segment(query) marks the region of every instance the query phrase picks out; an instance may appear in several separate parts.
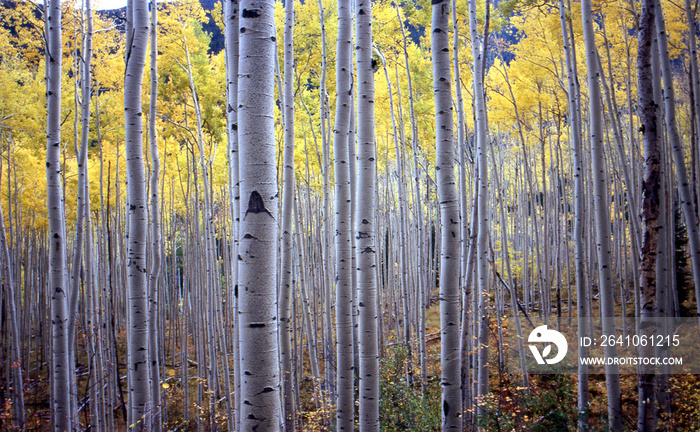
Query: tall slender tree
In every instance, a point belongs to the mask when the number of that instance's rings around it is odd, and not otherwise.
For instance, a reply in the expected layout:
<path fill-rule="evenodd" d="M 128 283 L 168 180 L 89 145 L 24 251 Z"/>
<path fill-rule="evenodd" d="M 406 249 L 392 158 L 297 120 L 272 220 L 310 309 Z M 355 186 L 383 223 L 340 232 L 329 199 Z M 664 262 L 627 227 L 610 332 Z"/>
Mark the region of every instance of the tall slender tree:
<path fill-rule="evenodd" d="M 280 406 L 280 374 L 278 341 L 277 290 L 277 234 L 278 190 L 276 178 L 276 149 L 274 131 L 274 89 L 276 36 L 274 20 L 274 2 L 270 0 L 245 0 L 240 2 L 239 42 L 238 106 L 240 191 L 241 195 L 239 246 L 239 292 L 241 379 L 241 430 L 255 430 L 278 431 L 281 423 Z"/>
<path fill-rule="evenodd" d="M 49 227 L 49 286 L 51 302 L 52 346 L 51 400 L 52 422 L 54 431 L 63 432 L 72 430 L 71 408 L 70 400 L 71 376 L 69 342 L 69 334 L 67 326 L 69 313 L 68 304 L 66 236 L 61 156 L 61 88 L 63 47 L 62 36 L 62 6 L 60 0 L 49 0 L 45 23 L 46 44 L 47 92 L 47 149 L 46 158 L 47 200 Z"/>
<path fill-rule="evenodd" d="M 124 104 L 127 166 L 127 194 L 128 236 L 127 287 L 129 334 L 127 345 L 127 366 L 129 381 L 130 430 L 137 431 L 150 430 L 151 391 L 149 365 L 149 303 L 147 261 L 147 234 L 149 228 L 143 146 L 143 129 L 142 88 L 149 37 L 149 17 L 147 0 L 129 0 L 127 6 L 127 21 L 132 24 L 127 29 L 127 39 L 124 87 Z"/>
<path fill-rule="evenodd" d="M 449 24 L 450 2 L 446 0 L 437 0 L 432 3 L 432 27 L 431 48 L 433 68 L 433 85 L 435 104 L 436 128 L 436 173 L 440 206 L 441 240 L 440 264 L 441 368 L 442 403 L 442 431 L 461 431 L 462 404 L 460 352 L 460 315 L 459 311 L 460 293 L 459 285 L 460 263 L 460 223 L 459 206 L 454 167 L 454 150 L 453 115 L 451 85 L 451 64 L 449 52 Z"/>
<path fill-rule="evenodd" d="M 353 85 L 352 80 L 352 17 L 350 0 L 339 0 L 337 5 L 338 11 L 338 23 L 336 73 L 336 101 L 335 124 L 333 132 L 334 142 L 335 200 L 335 224 L 336 314 L 337 368 L 336 386 L 337 392 L 337 417 L 336 431 L 354 431 L 354 358 L 353 339 L 352 244 L 351 240 L 352 232 L 351 219 L 352 205 L 350 185 L 349 156 L 350 115 L 353 109 L 352 102 Z"/>
<path fill-rule="evenodd" d="M 659 217 L 661 181 L 660 151 L 658 141 L 657 102 L 654 98 L 651 56 L 655 26 L 654 20 L 655 8 L 654 0 L 643 0 L 639 23 L 637 63 L 639 104 L 642 114 L 640 119 L 643 138 L 645 163 L 642 197 L 642 233 L 640 297 L 641 315 L 641 330 L 647 338 L 653 334 L 653 320 L 656 311 L 657 263 L 657 252 L 659 244 Z M 643 365 L 639 377 L 638 431 L 654 431 L 656 412 L 654 400 L 654 373 L 653 366 Z M 640 347 L 640 355 L 649 357 L 653 355 L 653 347 Z"/>
<path fill-rule="evenodd" d="M 372 53 L 372 4 L 370 0 L 356 0 L 355 11 L 355 32 L 357 75 L 357 187 L 355 201 L 355 223 L 359 327 L 358 338 L 360 367 L 359 378 L 359 424 L 361 432 L 379 431 L 379 383 L 377 289 L 377 255 L 376 232 L 376 149 L 374 125 L 374 77 Z"/>
<path fill-rule="evenodd" d="M 231 220 L 230 241 L 230 258 L 231 286 L 227 288 L 228 299 L 231 303 L 233 332 L 232 336 L 234 364 L 235 419 L 228 419 L 233 421 L 233 428 L 239 431 L 240 423 L 240 409 L 241 405 L 240 390 L 241 379 L 240 368 L 240 325 L 238 309 L 238 258 L 240 211 L 240 205 L 238 123 L 238 97 L 239 23 L 239 0 L 225 0 L 223 5 L 224 15 L 226 78 L 226 102 L 228 152 L 228 188 L 230 203 Z"/>
<path fill-rule="evenodd" d="M 292 332 L 293 327 L 292 300 L 294 284 L 293 271 L 293 235 L 295 183 L 294 166 L 295 135 L 294 82 L 294 45 L 293 41 L 294 19 L 294 1 L 287 1 L 285 5 L 284 50 L 284 161 L 283 176 L 282 231 L 282 261 L 279 306 L 280 346 L 280 355 L 282 370 L 282 390 L 283 402 L 284 428 L 286 432 L 294 432 L 295 420 L 293 399 Z"/>
<path fill-rule="evenodd" d="M 589 89 L 590 131 L 590 140 L 596 234 L 598 275 L 601 301 L 601 313 L 604 335 L 615 335 L 614 307 L 610 237 L 610 222 L 607 181 L 608 176 L 605 170 L 603 151 L 603 127 L 600 84 L 598 78 L 597 50 L 593 25 L 594 17 L 590 0 L 582 0 L 582 18 L 587 67 L 587 76 Z M 608 401 L 608 416 L 609 426 L 612 431 L 622 431 L 622 412 L 619 367 L 615 364 L 606 364 L 606 386 Z M 617 346 L 608 344 L 605 348 L 605 357 L 617 358 Z"/>
<path fill-rule="evenodd" d="M 563 0 L 559 0 L 560 21 L 565 52 L 568 97 L 569 119 L 573 168 L 574 174 L 574 220 L 572 237 L 574 241 L 574 270 L 576 285 L 578 337 L 588 337 L 589 320 L 587 304 L 590 300 L 584 278 L 584 240 L 583 231 L 585 219 L 583 188 L 582 144 L 580 109 L 580 93 L 574 52 L 575 46 L 574 41 L 569 36 L 569 14 Z M 588 415 L 589 409 L 588 374 L 588 366 L 579 362 L 578 371 L 578 431 L 585 431 L 589 429 Z M 588 357 L 588 348 L 579 343 L 579 358 Z"/>
<path fill-rule="evenodd" d="M 160 161 L 156 123 L 158 91 L 158 79 L 157 4 L 156 0 L 150 0 L 151 23 L 150 34 L 150 89 L 149 122 L 148 128 L 151 158 L 150 201 L 150 236 L 151 246 L 150 250 L 149 283 L 150 308 L 149 315 L 149 341 L 150 345 L 149 356 L 153 418 L 152 426 L 154 432 L 160 432 L 162 428 L 161 385 L 160 381 L 159 346 L 159 303 L 161 268 L 161 254 L 162 248 L 160 207 L 159 203 Z"/>
<path fill-rule="evenodd" d="M 477 158 L 478 185 L 477 196 L 477 210 L 478 228 L 476 253 L 477 265 L 477 284 L 476 289 L 477 303 L 475 332 L 478 331 L 477 365 L 478 369 L 476 381 L 478 401 L 477 413 L 480 417 L 484 412 L 483 397 L 489 392 L 488 343 L 488 320 L 487 305 L 490 288 L 490 277 L 488 242 L 489 234 L 489 220 L 488 153 L 486 148 L 488 128 L 484 87 L 484 58 L 485 48 L 481 49 L 482 39 L 479 34 L 477 22 L 476 0 L 469 0 L 469 24 L 474 62 L 473 69 L 474 101 L 476 124 Z"/>

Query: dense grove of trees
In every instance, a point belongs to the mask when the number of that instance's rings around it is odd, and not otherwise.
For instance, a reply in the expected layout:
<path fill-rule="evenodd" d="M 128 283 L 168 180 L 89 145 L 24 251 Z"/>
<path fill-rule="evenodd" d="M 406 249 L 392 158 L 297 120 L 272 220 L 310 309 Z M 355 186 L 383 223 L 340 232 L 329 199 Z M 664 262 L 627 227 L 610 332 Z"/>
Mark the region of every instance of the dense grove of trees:
<path fill-rule="evenodd" d="M 206 11 L 197 0 L 164 1 L 130 0 L 124 10 L 95 12 L 92 1 L 9 1 L 0 4 L 0 430 L 104 431 L 454 430 L 697 430 L 700 419 L 699 375 L 672 376 L 670 369 L 640 367 L 635 375 L 624 375 L 611 363 L 597 376 L 581 364 L 572 375 L 539 375 L 528 372 L 527 336 L 539 323 L 558 329 L 574 323 L 581 338 L 597 323 L 607 335 L 618 333 L 614 317 L 636 317 L 630 332 L 654 335 L 657 317 L 698 317 L 700 310 L 700 81 L 697 53 L 697 4 L 662 0 L 572 1 L 341 0 L 329 1 L 224 0 Z M 644 346 L 639 356 L 666 354 L 669 347 Z M 569 350 L 585 358 L 588 349 L 569 342 Z M 613 344 L 604 355 L 618 356 Z"/>

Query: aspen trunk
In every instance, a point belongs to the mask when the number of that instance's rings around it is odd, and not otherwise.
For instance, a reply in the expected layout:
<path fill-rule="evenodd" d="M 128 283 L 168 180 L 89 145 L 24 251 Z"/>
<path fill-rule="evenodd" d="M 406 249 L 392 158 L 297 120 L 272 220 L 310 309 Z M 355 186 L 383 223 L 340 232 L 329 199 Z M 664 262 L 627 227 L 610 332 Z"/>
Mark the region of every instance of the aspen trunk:
<path fill-rule="evenodd" d="M 239 0 L 225 0 L 224 7 L 225 44 L 227 105 L 226 112 L 227 116 L 228 162 L 228 188 L 230 203 L 231 220 L 230 245 L 231 286 L 227 287 L 228 300 L 232 305 L 232 332 L 234 367 L 235 416 L 232 426 L 229 418 L 229 429 L 239 430 L 240 426 L 241 399 L 240 394 L 241 385 L 240 352 L 239 287 L 238 283 L 239 265 L 238 257 L 239 249 L 240 203 L 238 125 L 238 80 L 239 58 Z"/>
<path fill-rule="evenodd" d="M 379 387 L 377 281 L 377 252 L 375 211 L 376 207 L 376 149 L 374 129 L 374 80 L 372 64 L 372 3 L 368 0 L 356 0 L 355 15 L 356 60 L 357 64 L 357 138 L 358 142 L 357 155 L 357 193 L 355 199 L 356 224 L 355 228 L 357 265 L 359 328 L 358 335 L 360 367 L 359 398 L 359 424 L 361 432 L 379 431 Z"/>
<path fill-rule="evenodd" d="M 569 29 L 567 15 L 568 11 L 564 5 L 563 0 L 559 0 L 559 10 L 565 53 L 567 79 L 569 118 L 572 158 L 574 177 L 574 220 L 572 236 L 574 240 L 574 271 L 576 284 L 577 306 L 577 321 L 579 338 L 588 337 L 588 316 L 586 306 L 590 300 L 584 277 L 584 254 L 583 231 L 584 218 L 583 171 L 581 158 L 582 146 L 581 139 L 580 102 L 580 94 L 575 60 L 574 45 L 569 37 Z M 589 430 L 588 414 L 589 408 L 588 379 L 588 366 L 579 362 L 578 371 L 578 431 L 585 431 Z M 578 354 L 580 358 L 588 357 L 588 348 L 579 343 Z"/>
<path fill-rule="evenodd" d="M 150 411 L 151 393 L 149 363 L 149 311 L 148 278 L 146 262 L 148 224 L 146 186 L 146 179 L 143 156 L 143 119 L 141 93 L 149 33 L 148 4 L 146 0 L 129 0 L 127 11 L 133 24 L 131 35 L 127 37 L 127 46 L 124 101 L 125 117 L 127 170 L 128 248 L 127 280 L 128 298 L 129 333 L 127 348 L 129 384 L 129 402 L 131 415 L 129 429 L 135 431 L 150 430 Z"/>
<path fill-rule="evenodd" d="M 295 282 L 293 275 L 293 237 L 295 182 L 294 170 L 295 124 L 294 94 L 293 90 L 294 78 L 294 47 L 293 40 L 294 18 L 294 1 L 288 1 L 285 5 L 284 50 L 284 157 L 283 178 L 282 229 L 282 259 L 279 306 L 280 346 L 280 359 L 281 363 L 284 430 L 290 432 L 295 431 L 295 417 L 293 391 L 292 342 L 293 316 L 291 308 Z"/>
<path fill-rule="evenodd" d="M 152 426 L 154 432 L 162 431 L 163 422 L 161 402 L 161 393 L 159 352 L 160 348 L 158 327 L 161 266 L 161 254 L 162 248 L 159 197 L 160 158 L 158 148 L 156 124 L 158 88 L 158 71 L 157 58 L 158 52 L 157 33 L 157 5 L 155 0 L 151 0 L 150 6 L 151 10 L 150 47 L 151 65 L 150 76 L 149 139 L 151 155 L 151 175 L 150 184 L 151 192 L 150 196 L 151 224 L 150 230 L 151 250 L 151 259 L 149 275 L 149 291 L 150 301 L 149 324 L 150 329 L 149 336 L 150 349 L 149 354 L 152 405 L 153 415 Z"/>
<path fill-rule="evenodd" d="M 614 300 L 612 288 L 610 234 L 610 219 L 608 201 L 607 174 L 605 170 L 603 156 L 603 137 L 600 86 L 598 80 L 597 51 L 593 26 L 593 16 L 590 0 L 582 0 L 582 16 L 588 75 L 590 110 L 590 138 L 594 195 L 595 217 L 599 283 L 601 302 L 601 316 L 603 327 L 603 335 L 615 335 L 614 310 Z M 622 422 L 620 378 L 617 365 L 609 364 L 606 368 L 606 385 L 608 401 L 608 416 L 609 426 L 612 431 L 622 431 Z M 605 346 L 605 357 L 617 357 L 617 346 Z"/>
<path fill-rule="evenodd" d="M 338 0 L 338 22 L 336 76 L 336 101 L 335 124 L 333 133 L 334 141 L 335 203 L 335 234 L 336 304 L 337 369 L 336 386 L 337 390 L 336 421 L 336 431 L 354 431 L 354 365 L 353 332 L 352 254 L 351 241 L 352 232 L 351 219 L 352 205 L 350 185 L 349 156 L 350 115 L 352 110 L 352 22 L 351 5 L 349 0 Z"/>
<path fill-rule="evenodd" d="M 47 40 L 46 51 L 47 83 L 47 149 L 46 158 L 47 200 L 49 227 L 49 293 L 51 300 L 52 344 L 51 367 L 51 412 L 53 430 L 57 432 L 72 431 L 71 406 L 71 377 L 68 322 L 69 313 L 68 302 L 66 237 L 61 157 L 61 93 L 62 59 L 61 0 L 49 0 L 45 23 Z"/>
<path fill-rule="evenodd" d="M 480 50 L 480 38 L 477 27 L 476 8 L 476 0 L 469 0 L 469 22 L 474 62 L 474 93 L 476 124 L 477 158 L 479 178 L 478 182 L 478 208 L 477 212 L 478 226 L 478 231 L 476 255 L 477 265 L 477 287 L 476 294 L 478 301 L 477 315 L 478 341 L 477 357 L 478 377 L 477 392 L 478 402 L 477 415 L 481 418 L 485 413 L 483 397 L 489 392 L 488 348 L 488 320 L 487 305 L 490 288 L 490 276 L 488 242 L 490 227 L 489 203 L 487 139 L 488 128 L 486 116 L 486 107 L 484 89 L 483 62 L 484 51 Z"/>
<path fill-rule="evenodd" d="M 459 281 L 460 263 L 460 227 L 459 202 L 454 171 L 453 115 L 451 87 L 451 64 L 449 52 L 449 19 L 450 3 L 447 0 L 432 2 L 432 29 L 431 46 L 433 69 L 433 84 L 435 103 L 436 137 L 436 173 L 440 206 L 441 241 L 440 260 L 440 285 L 441 347 L 442 431 L 461 431 L 462 397 L 461 388 L 459 305 L 460 299 Z"/>
<path fill-rule="evenodd" d="M 274 53 L 275 47 L 274 6 L 271 0 L 245 0 L 241 2 L 238 98 L 240 191 L 242 199 L 240 211 L 239 292 L 241 379 L 241 430 L 278 431 L 281 423 L 278 342 L 278 327 L 276 297 L 277 269 L 277 187 L 275 165 L 274 110 Z"/>

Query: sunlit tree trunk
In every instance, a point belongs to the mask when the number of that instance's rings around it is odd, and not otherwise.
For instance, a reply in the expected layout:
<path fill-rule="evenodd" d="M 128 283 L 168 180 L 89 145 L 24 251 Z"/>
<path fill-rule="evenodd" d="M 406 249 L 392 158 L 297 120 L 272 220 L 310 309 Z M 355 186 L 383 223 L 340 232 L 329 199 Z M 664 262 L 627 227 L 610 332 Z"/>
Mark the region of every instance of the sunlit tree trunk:
<path fill-rule="evenodd" d="M 488 130 L 484 89 L 483 55 L 484 51 L 480 50 L 480 39 L 477 24 L 476 0 L 469 0 L 469 24 L 472 43 L 472 52 L 474 60 L 474 99 L 476 123 L 477 158 L 479 176 L 478 181 L 478 208 L 477 212 L 478 226 L 478 231 L 476 255 L 477 265 L 477 286 L 476 295 L 478 299 L 477 319 L 478 337 L 477 361 L 478 369 L 478 401 L 477 416 L 484 415 L 483 397 L 489 392 L 488 347 L 488 322 L 487 305 L 490 288 L 490 276 L 488 243 L 490 218 L 489 213 L 488 160 L 486 147 Z"/>
<path fill-rule="evenodd" d="M 228 161 L 228 187 L 231 217 L 230 246 L 231 286 L 227 287 L 227 299 L 231 304 L 232 319 L 230 323 L 233 327 L 232 331 L 234 371 L 235 413 L 235 419 L 228 419 L 230 429 L 239 430 L 241 401 L 240 394 L 241 381 L 240 366 L 240 327 L 239 323 L 238 258 L 240 211 L 239 176 L 238 115 L 238 101 L 239 21 L 239 0 L 225 0 L 223 4 L 224 13 L 227 104 L 226 113 L 227 117 Z"/>
<path fill-rule="evenodd" d="M 352 109 L 352 25 L 351 4 L 349 0 L 338 0 L 338 22 L 336 76 L 336 108 L 334 132 L 335 210 L 336 309 L 337 371 L 336 383 L 337 393 L 336 415 L 337 419 L 336 431 L 354 431 L 354 361 L 353 338 L 352 247 L 351 237 L 352 233 L 351 218 L 352 206 L 350 184 L 349 157 L 349 136 L 350 116 Z"/>
<path fill-rule="evenodd" d="M 358 289 L 359 330 L 358 335 L 360 367 L 359 398 L 359 424 L 361 432 L 379 431 L 379 379 L 378 344 L 377 287 L 377 255 L 375 210 L 376 206 L 376 149 L 374 129 L 374 80 L 372 62 L 372 3 L 368 0 L 356 0 L 355 15 L 356 60 L 357 64 L 357 188 L 355 200 L 355 225 Z"/>
<path fill-rule="evenodd" d="M 581 158 L 582 146 L 580 111 L 580 96 L 574 51 L 575 47 L 569 36 L 568 11 L 564 5 L 563 0 L 559 0 L 559 11 L 565 54 L 567 77 L 568 101 L 572 159 L 574 175 L 574 220 L 572 237 L 574 241 L 574 271 L 576 284 L 578 337 L 588 337 L 589 324 L 586 304 L 590 301 L 584 278 L 584 246 L 583 237 L 584 217 L 583 170 Z M 588 415 L 589 407 L 588 376 L 588 366 L 579 362 L 578 371 L 578 431 L 585 431 L 589 429 Z M 578 354 L 581 358 L 588 357 L 588 348 L 579 343 Z"/>
<path fill-rule="evenodd" d="M 51 408 L 53 430 L 57 432 L 72 431 L 70 395 L 71 382 L 70 371 L 69 334 L 67 326 L 69 312 L 68 305 L 65 216 L 62 180 L 61 149 L 61 93 L 62 59 L 61 0 L 49 0 L 48 6 L 45 31 L 47 39 L 46 53 L 47 75 L 47 151 L 46 158 L 47 200 L 49 227 L 49 286 L 51 303 L 52 340 L 51 395 L 52 393 Z"/>
<path fill-rule="evenodd" d="M 277 288 L 277 212 L 276 149 L 274 133 L 274 52 L 275 48 L 274 3 L 270 0 L 243 0 L 241 4 L 239 31 L 240 48 L 239 57 L 238 104 L 240 189 L 241 197 L 239 247 L 239 292 L 241 379 L 241 430 L 255 430 L 278 431 L 281 423 L 280 404 L 280 371 L 278 351 Z"/>
<path fill-rule="evenodd" d="M 160 158 L 158 148 L 156 125 L 158 89 L 158 71 L 157 58 L 158 52 L 157 33 L 157 5 L 155 0 L 151 0 L 150 57 L 151 55 L 149 122 L 149 139 L 152 163 L 151 170 L 150 188 L 151 229 L 150 233 L 151 249 L 151 258 L 149 276 L 150 314 L 149 315 L 149 341 L 150 345 L 149 354 L 153 418 L 152 423 L 153 431 L 158 432 L 162 430 L 160 367 L 159 360 L 159 334 L 158 329 L 160 281 L 161 271 L 161 252 L 162 248 L 159 197 Z"/>
<path fill-rule="evenodd" d="M 610 231 L 609 197 L 606 180 L 609 176 L 605 171 L 603 152 L 603 130 L 600 85 L 598 81 L 597 51 L 593 26 L 593 14 L 590 0 L 582 0 L 582 16 L 588 77 L 590 120 L 590 137 L 595 215 L 599 286 L 601 295 L 601 313 L 604 335 L 614 335 L 616 331 L 614 320 L 614 303 L 612 282 Z M 608 402 L 608 418 L 609 426 L 612 431 L 622 431 L 621 393 L 619 372 L 617 364 L 606 364 L 606 383 Z M 613 345 L 605 346 L 605 357 L 617 357 L 617 347 Z"/>
<path fill-rule="evenodd" d="M 293 320 L 291 299 L 294 294 L 293 290 L 295 283 L 293 276 L 293 237 L 295 182 L 294 167 L 295 129 L 294 88 L 294 47 L 293 40 L 294 18 L 294 1 L 288 1 L 285 5 L 284 50 L 284 154 L 283 180 L 282 229 L 282 260 L 279 305 L 280 347 L 280 358 L 281 362 L 284 427 L 285 432 L 294 432 L 295 422 L 294 402 L 293 393 L 292 338 Z"/>
<path fill-rule="evenodd" d="M 146 264 L 148 221 L 145 167 L 144 169 L 143 137 L 142 87 L 149 33 L 149 23 L 148 4 L 146 0 L 130 0 L 127 6 L 128 18 L 133 24 L 131 28 L 132 33 L 127 35 L 127 45 L 124 102 L 127 169 L 128 188 L 127 193 L 128 227 L 127 296 L 129 321 L 129 334 L 127 346 L 129 385 L 129 403 L 131 415 L 129 429 L 135 431 L 150 430 L 150 411 L 151 393 L 149 363 L 149 310 L 148 277 Z"/>
<path fill-rule="evenodd" d="M 432 2 L 432 15 L 431 46 L 433 69 L 433 84 L 435 104 L 436 138 L 436 172 L 440 210 L 441 235 L 440 268 L 441 363 L 442 409 L 442 431 L 461 431 L 462 397 L 461 389 L 460 344 L 460 316 L 459 312 L 460 292 L 459 287 L 460 261 L 460 226 L 459 205 L 454 168 L 453 116 L 451 86 L 451 64 L 449 52 L 449 20 L 450 2 L 446 0 Z"/>

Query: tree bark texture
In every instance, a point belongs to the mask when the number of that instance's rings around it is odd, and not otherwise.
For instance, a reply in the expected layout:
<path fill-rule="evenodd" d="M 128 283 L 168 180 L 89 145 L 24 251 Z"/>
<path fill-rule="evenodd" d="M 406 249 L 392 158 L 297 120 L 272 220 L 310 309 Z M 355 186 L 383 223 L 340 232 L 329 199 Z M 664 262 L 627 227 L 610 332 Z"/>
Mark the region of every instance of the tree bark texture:
<path fill-rule="evenodd" d="M 274 88 L 276 36 L 274 21 L 274 2 L 270 0 L 245 0 L 240 3 L 239 42 L 238 104 L 240 192 L 241 196 L 239 247 L 239 310 L 240 318 L 241 430 L 278 431 L 281 423 L 280 402 L 280 371 L 278 345 L 277 286 L 277 228 L 278 190 L 276 176 L 276 150 L 274 132 Z"/>
<path fill-rule="evenodd" d="M 435 103 L 436 139 L 436 174 L 440 207 L 441 242 L 440 261 L 441 373 L 442 399 L 442 431 L 461 431 L 462 398 L 461 387 L 460 342 L 460 292 L 459 285 L 460 263 L 460 228 L 459 201 L 456 184 L 454 165 L 454 132 L 451 84 L 451 65 L 449 49 L 449 21 L 450 1 L 445 0 L 432 3 L 432 23 L 431 46 L 433 70 L 433 86 Z"/>

